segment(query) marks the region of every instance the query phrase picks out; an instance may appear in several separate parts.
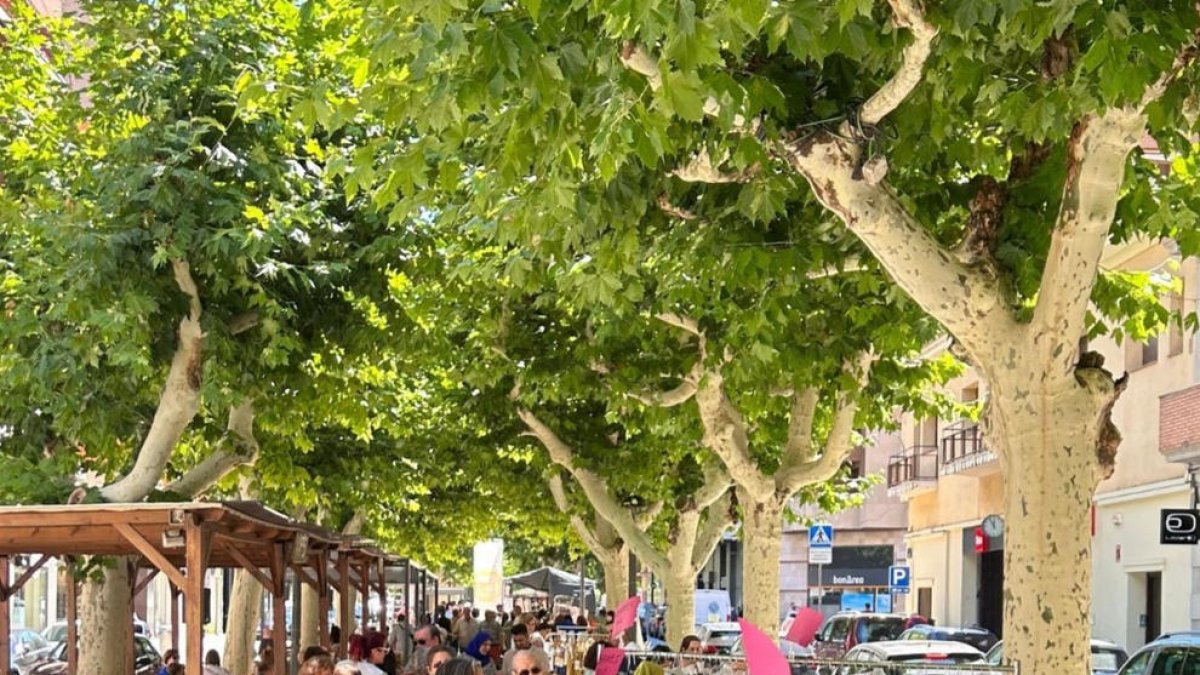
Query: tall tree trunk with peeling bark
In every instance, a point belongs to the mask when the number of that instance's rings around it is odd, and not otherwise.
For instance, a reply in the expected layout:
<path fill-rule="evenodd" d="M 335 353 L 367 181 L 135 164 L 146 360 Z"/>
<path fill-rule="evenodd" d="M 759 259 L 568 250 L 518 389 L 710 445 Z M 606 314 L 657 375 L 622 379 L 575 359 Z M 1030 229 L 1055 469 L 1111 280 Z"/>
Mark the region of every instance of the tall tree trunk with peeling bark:
<path fill-rule="evenodd" d="M 783 504 L 776 499 L 754 500 L 744 490 L 738 489 L 738 500 L 741 513 L 742 566 L 742 576 L 745 619 L 773 637 L 778 631 L 780 599 L 780 572 L 782 544 Z"/>
<path fill-rule="evenodd" d="M 624 544 L 612 551 L 597 556 L 603 570 L 606 599 L 607 608 L 614 609 L 629 595 L 630 571 L 630 562 L 628 549 Z"/>
<path fill-rule="evenodd" d="M 233 673 L 254 673 L 255 644 L 261 619 L 264 590 L 261 583 L 250 572 L 238 569 L 234 573 L 222 663 Z"/>

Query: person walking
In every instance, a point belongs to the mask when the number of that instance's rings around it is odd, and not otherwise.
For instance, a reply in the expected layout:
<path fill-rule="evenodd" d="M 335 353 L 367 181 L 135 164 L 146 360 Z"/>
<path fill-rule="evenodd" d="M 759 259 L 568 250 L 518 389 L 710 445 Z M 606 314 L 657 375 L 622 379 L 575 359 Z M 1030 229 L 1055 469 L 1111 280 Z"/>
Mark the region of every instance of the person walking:
<path fill-rule="evenodd" d="M 205 663 L 203 671 L 204 675 L 230 675 L 229 671 L 221 666 L 220 659 L 220 654 L 215 650 L 209 650 L 205 656 Z"/>
<path fill-rule="evenodd" d="M 473 659 L 478 662 L 482 670 L 482 675 L 496 675 L 496 669 L 491 658 L 491 652 L 492 640 L 491 635 L 484 631 L 479 631 L 472 639 L 468 645 L 463 651 L 464 655 Z"/>

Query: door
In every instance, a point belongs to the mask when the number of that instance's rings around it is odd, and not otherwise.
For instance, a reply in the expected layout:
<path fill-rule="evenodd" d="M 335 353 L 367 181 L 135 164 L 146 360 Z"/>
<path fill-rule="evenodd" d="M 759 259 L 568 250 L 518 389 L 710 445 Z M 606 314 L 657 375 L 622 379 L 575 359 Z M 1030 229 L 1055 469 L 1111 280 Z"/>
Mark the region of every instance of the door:
<path fill-rule="evenodd" d="M 1162 577 L 1161 572 L 1151 572 L 1146 575 L 1145 636 L 1145 642 L 1149 643 L 1158 637 L 1161 633 L 1161 590 Z"/>
<path fill-rule="evenodd" d="M 990 630 L 998 637 L 1003 638 L 1003 606 L 1004 600 L 1003 593 L 1004 583 L 1003 550 L 983 552 L 980 556 L 980 569 L 978 599 L 978 624 Z"/>
<path fill-rule="evenodd" d="M 923 587 L 918 589 L 917 594 L 917 614 L 926 618 L 931 618 L 932 614 L 932 588 L 928 587 Z"/>

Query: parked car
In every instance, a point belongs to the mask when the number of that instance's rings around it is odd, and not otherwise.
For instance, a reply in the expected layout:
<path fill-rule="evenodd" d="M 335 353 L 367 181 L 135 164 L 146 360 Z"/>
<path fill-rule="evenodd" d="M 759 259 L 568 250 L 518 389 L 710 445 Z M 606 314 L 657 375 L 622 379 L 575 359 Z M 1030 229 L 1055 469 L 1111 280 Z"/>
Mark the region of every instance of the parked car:
<path fill-rule="evenodd" d="M 707 653 L 728 655 L 732 647 L 741 638 L 742 632 L 740 624 L 733 622 L 718 622 L 714 623 L 707 623 L 701 626 L 698 636 Z"/>
<path fill-rule="evenodd" d="M 10 666 L 8 675 L 28 675 L 30 668 L 44 656 L 49 646 L 36 630 L 22 628 L 18 628 L 10 631 L 9 640 L 9 650 Z"/>
<path fill-rule="evenodd" d="M 1106 640 L 1091 639 L 1092 669 L 1093 675 L 1113 675 L 1129 659 L 1126 650 L 1118 644 Z M 985 659 L 989 665 L 1002 665 L 1004 653 L 1003 640 L 996 643 L 986 655 Z"/>
<path fill-rule="evenodd" d="M 781 638 L 778 644 L 782 653 L 789 659 L 810 659 L 814 658 L 812 649 Z M 791 663 L 791 675 L 802 675 L 813 672 L 811 663 Z M 729 653 L 733 656 L 744 657 L 743 637 L 739 637 L 731 648 Z"/>
<path fill-rule="evenodd" d="M 66 640 L 67 624 L 65 620 L 59 620 L 49 625 L 43 630 L 41 635 L 45 641 L 51 645 L 56 645 Z M 148 627 L 145 622 L 135 617 L 133 620 L 133 631 L 135 635 L 140 635 L 144 636 L 148 634 Z M 79 624 L 77 619 L 76 625 L 78 630 Z"/>
<path fill-rule="evenodd" d="M 951 627 L 928 625 L 918 625 L 904 631 L 897 639 L 902 640 L 935 641 L 952 641 L 967 644 L 983 652 L 990 650 L 998 641 L 997 636 L 985 628 L 979 627 Z"/>
<path fill-rule="evenodd" d="M 842 612 L 828 617 L 818 631 L 812 644 L 814 655 L 819 659 L 840 659 L 851 649 L 860 644 L 894 640 L 903 632 L 907 619 L 904 615 L 856 612 Z"/>
<path fill-rule="evenodd" d="M 156 675 L 162 667 L 162 657 L 148 639 L 137 634 L 134 638 L 134 653 L 135 661 L 133 675 Z M 67 671 L 66 641 L 62 641 L 38 664 L 29 671 L 28 675 L 64 675 Z"/>
<path fill-rule="evenodd" d="M 842 665 L 836 670 L 837 675 L 874 675 L 881 672 L 890 675 L 894 672 L 906 675 L 971 675 L 971 671 L 939 669 L 939 665 L 984 664 L 982 652 L 964 643 L 952 641 L 885 641 L 857 645 L 844 655 L 844 660 L 858 662 L 853 665 Z M 879 667 L 886 663 L 906 664 L 901 672 L 898 667 L 895 671 Z M 928 664 L 930 668 L 912 668 L 913 664 Z"/>
<path fill-rule="evenodd" d="M 1181 632 L 1162 635 L 1133 654 L 1119 671 L 1119 675 L 1148 675 L 1162 673 L 1192 673 L 1200 664 L 1200 632 Z"/>

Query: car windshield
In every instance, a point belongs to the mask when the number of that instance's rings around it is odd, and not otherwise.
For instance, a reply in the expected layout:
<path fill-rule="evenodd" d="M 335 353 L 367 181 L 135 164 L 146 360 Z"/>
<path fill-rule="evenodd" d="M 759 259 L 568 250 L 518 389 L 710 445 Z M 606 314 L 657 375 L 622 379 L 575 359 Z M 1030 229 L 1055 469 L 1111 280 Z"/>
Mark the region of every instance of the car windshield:
<path fill-rule="evenodd" d="M 741 635 L 740 631 L 732 630 L 718 630 L 710 633 L 710 639 L 717 638 L 736 638 Z"/>
<path fill-rule="evenodd" d="M 1092 666 L 1093 670 L 1103 670 L 1114 671 L 1118 670 L 1123 663 L 1123 659 L 1121 654 L 1117 652 L 1105 650 L 1094 650 L 1092 653 Z"/>

